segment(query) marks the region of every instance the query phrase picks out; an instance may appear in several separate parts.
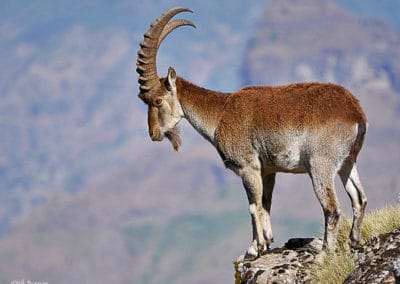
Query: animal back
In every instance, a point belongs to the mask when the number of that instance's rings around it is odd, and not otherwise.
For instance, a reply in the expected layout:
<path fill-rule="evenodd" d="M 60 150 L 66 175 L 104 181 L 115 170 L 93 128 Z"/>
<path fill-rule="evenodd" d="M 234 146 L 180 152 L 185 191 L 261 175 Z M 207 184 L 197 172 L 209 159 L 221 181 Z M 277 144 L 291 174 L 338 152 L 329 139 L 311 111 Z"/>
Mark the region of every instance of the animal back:
<path fill-rule="evenodd" d="M 256 86 L 246 87 L 231 95 L 227 104 L 227 111 L 242 112 L 242 116 L 252 120 L 252 125 L 261 126 L 271 128 L 293 127 L 297 128 L 310 127 L 317 127 L 332 121 L 339 121 L 353 125 L 355 123 L 366 122 L 366 117 L 358 101 L 348 90 L 341 86 L 328 83 L 300 83 L 283 86 L 272 87 Z"/>

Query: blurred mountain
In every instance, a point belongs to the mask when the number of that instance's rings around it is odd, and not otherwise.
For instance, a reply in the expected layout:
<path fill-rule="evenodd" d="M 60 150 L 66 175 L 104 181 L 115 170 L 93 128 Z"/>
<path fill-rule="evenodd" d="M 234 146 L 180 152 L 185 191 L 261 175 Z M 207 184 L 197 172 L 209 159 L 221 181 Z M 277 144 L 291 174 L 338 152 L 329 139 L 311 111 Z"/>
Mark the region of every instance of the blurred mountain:
<path fill-rule="evenodd" d="M 147 136 L 146 107 L 135 97 L 138 91 L 134 69 L 138 45 L 152 20 L 169 7 L 183 5 L 178 1 L 113 1 L 3 1 L 0 17 L 0 166 L 0 283 L 21 279 L 54 283 L 211 283 L 232 281 L 232 260 L 246 249 L 251 235 L 245 194 L 239 179 L 224 168 L 215 150 L 186 124 L 182 123 L 184 144 L 180 153 L 175 153 L 167 142 L 152 144 Z M 374 9 L 380 2 L 366 1 L 363 18 L 352 13 L 364 4 L 354 0 L 341 3 L 341 8 L 330 1 L 270 1 L 264 9 L 264 1 L 224 1 L 185 3 L 196 13 L 179 15 L 195 22 L 198 29 L 182 28 L 168 37 L 161 48 L 158 59 L 159 73 L 163 75 L 171 64 L 180 75 L 206 88 L 231 91 L 245 84 L 278 84 L 307 80 L 332 81 L 343 84 L 359 97 L 370 119 L 370 129 L 365 147 L 360 156 L 360 171 L 372 208 L 391 201 L 399 191 L 399 88 L 399 31 L 380 20 L 387 18 L 398 2 L 388 1 L 393 9 Z M 279 245 L 288 237 L 318 234 L 322 213 L 306 176 L 279 175 L 272 211 L 275 238 Z M 344 210 L 349 212 L 349 203 L 344 193 L 338 189 Z"/>

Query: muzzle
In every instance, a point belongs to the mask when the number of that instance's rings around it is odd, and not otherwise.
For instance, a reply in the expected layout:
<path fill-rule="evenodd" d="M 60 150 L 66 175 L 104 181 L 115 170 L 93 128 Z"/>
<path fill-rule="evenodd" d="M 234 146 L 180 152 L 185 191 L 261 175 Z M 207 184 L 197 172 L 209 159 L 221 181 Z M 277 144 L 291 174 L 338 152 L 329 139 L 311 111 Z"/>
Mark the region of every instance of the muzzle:
<path fill-rule="evenodd" d="M 150 130 L 149 131 L 149 135 L 153 142 L 154 141 L 162 141 L 164 139 L 164 135 L 162 134 L 160 130 L 152 129 Z"/>

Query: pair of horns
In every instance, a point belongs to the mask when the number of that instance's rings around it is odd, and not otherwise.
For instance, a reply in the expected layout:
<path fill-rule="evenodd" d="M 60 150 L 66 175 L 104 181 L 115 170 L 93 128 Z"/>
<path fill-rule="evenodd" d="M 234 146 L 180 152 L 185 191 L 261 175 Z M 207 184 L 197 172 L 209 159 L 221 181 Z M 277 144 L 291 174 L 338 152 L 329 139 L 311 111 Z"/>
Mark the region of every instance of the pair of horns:
<path fill-rule="evenodd" d="M 193 12 L 192 10 L 182 7 L 175 7 L 165 12 L 153 22 L 148 30 L 144 35 L 144 39 L 140 44 L 140 48 L 138 52 L 137 65 L 136 71 L 139 75 L 140 93 L 145 93 L 160 86 L 159 78 L 157 73 L 156 62 L 157 51 L 163 40 L 176 28 L 187 25 L 196 28 L 196 26 L 190 21 L 182 19 L 178 19 L 171 21 L 169 20 L 177 14 L 183 12 Z"/>

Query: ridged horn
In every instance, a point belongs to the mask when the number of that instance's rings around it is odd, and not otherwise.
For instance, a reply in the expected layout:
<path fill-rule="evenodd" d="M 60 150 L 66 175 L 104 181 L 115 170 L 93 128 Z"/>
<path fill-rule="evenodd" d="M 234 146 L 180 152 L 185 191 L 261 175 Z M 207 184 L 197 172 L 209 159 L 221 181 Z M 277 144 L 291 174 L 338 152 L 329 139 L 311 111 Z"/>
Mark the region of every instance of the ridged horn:
<path fill-rule="evenodd" d="M 170 33 L 178 27 L 188 25 L 186 26 L 191 26 L 194 28 L 196 28 L 195 24 L 192 22 L 187 20 L 181 19 L 177 19 L 168 23 L 163 30 L 160 36 L 158 43 L 157 48 L 161 45 L 162 42 L 168 35 Z"/>
<path fill-rule="evenodd" d="M 144 35 L 144 39 L 140 44 L 140 48 L 137 53 L 137 68 L 136 70 L 139 75 L 140 93 L 144 93 L 160 86 L 159 78 L 157 73 L 156 60 L 157 52 L 160 45 L 167 35 L 175 29 L 181 26 L 188 25 L 194 27 L 196 26 L 190 21 L 179 19 L 169 22 L 172 17 L 181 12 L 193 12 L 189 9 L 184 7 L 176 7 L 169 10 L 164 13 L 154 21 L 153 21 L 148 30 Z"/>

